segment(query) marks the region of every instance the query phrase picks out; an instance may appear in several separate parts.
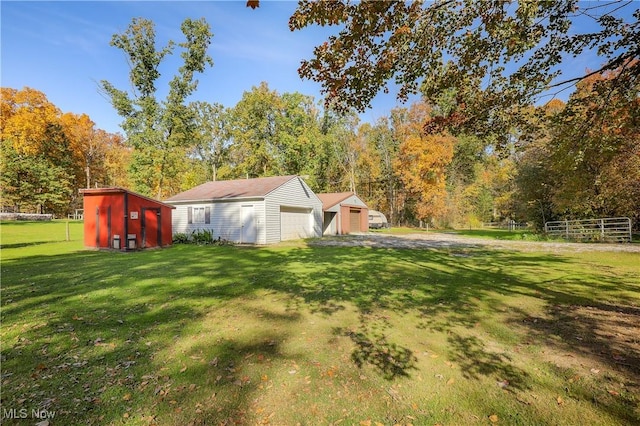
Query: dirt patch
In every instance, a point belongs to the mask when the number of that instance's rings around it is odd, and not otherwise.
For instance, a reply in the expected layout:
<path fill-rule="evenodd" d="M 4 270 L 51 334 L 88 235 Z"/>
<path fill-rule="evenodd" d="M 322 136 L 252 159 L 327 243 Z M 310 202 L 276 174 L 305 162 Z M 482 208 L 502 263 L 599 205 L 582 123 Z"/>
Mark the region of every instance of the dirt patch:
<path fill-rule="evenodd" d="M 601 305 L 599 306 L 553 306 L 548 309 L 548 315 L 543 318 L 528 317 L 521 320 L 521 324 L 549 346 L 561 349 L 556 354 L 548 353 L 547 357 L 553 358 L 554 363 L 564 367 L 571 367 L 579 364 L 595 370 L 608 366 L 615 370 L 624 371 L 633 377 L 640 378 L 640 307 Z M 633 383 L 637 388 L 640 383 Z"/>
<path fill-rule="evenodd" d="M 345 246 L 349 247 L 358 246 L 364 247 L 387 248 L 423 249 L 430 248 L 487 248 L 506 249 L 533 252 L 584 252 L 588 251 L 611 252 L 633 252 L 640 253 L 640 245 L 630 244 L 571 243 L 567 242 L 543 242 L 495 240 L 469 237 L 445 233 L 419 233 L 403 235 L 375 234 L 369 234 L 326 237 L 315 240 L 310 244 L 318 246 Z"/>

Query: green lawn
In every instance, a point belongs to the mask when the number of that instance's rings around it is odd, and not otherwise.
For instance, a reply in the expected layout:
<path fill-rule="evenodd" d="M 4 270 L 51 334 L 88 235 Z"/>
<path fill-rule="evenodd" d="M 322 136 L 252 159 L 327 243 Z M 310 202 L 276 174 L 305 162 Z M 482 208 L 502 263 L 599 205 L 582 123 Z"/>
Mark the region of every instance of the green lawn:
<path fill-rule="evenodd" d="M 302 242 L 255 248 L 235 246 L 177 246 L 167 249 L 128 253 L 83 250 L 80 223 L 71 225 L 71 241 L 65 241 L 65 223 L 2 223 L 2 424 L 35 424 L 31 410 L 56 414 L 51 424 L 213 425 L 252 424 L 432 425 L 487 424 L 529 425 L 608 424 L 640 424 L 640 255 L 628 253 L 596 253 L 554 254 L 473 249 L 409 250 L 312 246 Z M 28 420 L 10 419 L 11 409 L 27 411 Z"/>

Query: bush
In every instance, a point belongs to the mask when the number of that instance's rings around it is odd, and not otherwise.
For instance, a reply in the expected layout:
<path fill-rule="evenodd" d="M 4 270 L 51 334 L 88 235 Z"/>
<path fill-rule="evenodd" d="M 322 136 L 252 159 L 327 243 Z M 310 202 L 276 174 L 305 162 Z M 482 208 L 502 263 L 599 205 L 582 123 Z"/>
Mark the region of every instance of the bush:
<path fill-rule="evenodd" d="M 205 245 L 212 244 L 214 240 L 213 233 L 209 230 L 198 230 L 192 231 L 191 235 L 191 239 L 194 244 L 201 245 Z"/>
<path fill-rule="evenodd" d="M 175 235 L 174 233 L 172 240 L 174 245 L 175 244 L 188 244 L 190 243 L 189 236 L 185 233 L 177 233 Z"/>
<path fill-rule="evenodd" d="M 173 235 L 173 244 L 184 244 L 207 245 L 231 245 L 234 243 L 220 237 L 214 238 L 213 231 L 208 230 L 193 230 L 190 234 L 184 233 L 177 233 Z"/>

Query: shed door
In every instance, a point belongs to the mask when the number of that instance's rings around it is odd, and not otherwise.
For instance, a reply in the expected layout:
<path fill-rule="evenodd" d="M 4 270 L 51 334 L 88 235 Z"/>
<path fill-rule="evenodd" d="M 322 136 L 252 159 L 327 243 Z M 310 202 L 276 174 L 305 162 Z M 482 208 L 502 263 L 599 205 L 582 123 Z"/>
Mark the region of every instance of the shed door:
<path fill-rule="evenodd" d="M 257 234 L 255 213 L 255 209 L 254 205 L 242 205 L 241 208 L 241 243 L 255 243 L 257 238 Z"/>
<path fill-rule="evenodd" d="M 111 206 L 105 207 L 96 207 L 95 228 L 96 235 L 95 239 L 96 247 L 99 248 L 110 248 L 111 234 Z"/>
<path fill-rule="evenodd" d="M 312 229 L 312 209 L 306 208 L 281 207 L 280 219 L 281 227 L 281 241 L 296 239 L 307 238 L 313 236 Z"/>
<path fill-rule="evenodd" d="M 361 231 L 360 226 L 360 222 L 361 224 L 360 218 L 361 210 L 359 209 L 351 209 L 350 212 L 350 232 L 359 232 Z"/>
<path fill-rule="evenodd" d="M 160 209 L 152 208 L 142 208 L 142 230 L 141 228 L 143 243 L 143 248 L 158 247 L 161 233 L 160 220 Z"/>

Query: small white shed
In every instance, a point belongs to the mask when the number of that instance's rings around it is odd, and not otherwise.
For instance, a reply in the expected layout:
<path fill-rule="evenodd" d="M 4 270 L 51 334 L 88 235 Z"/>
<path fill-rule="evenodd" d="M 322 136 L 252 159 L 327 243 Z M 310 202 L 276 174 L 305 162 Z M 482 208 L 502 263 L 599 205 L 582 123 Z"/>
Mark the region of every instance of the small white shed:
<path fill-rule="evenodd" d="M 208 182 L 169 198 L 165 202 L 176 207 L 173 213 L 173 233 L 190 233 L 196 230 L 208 230 L 213 232 L 214 236 L 239 243 L 270 244 L 288 240 L 322 236 L 322 202 L 300 176 L 278 176 L 261 178 Z"/>

